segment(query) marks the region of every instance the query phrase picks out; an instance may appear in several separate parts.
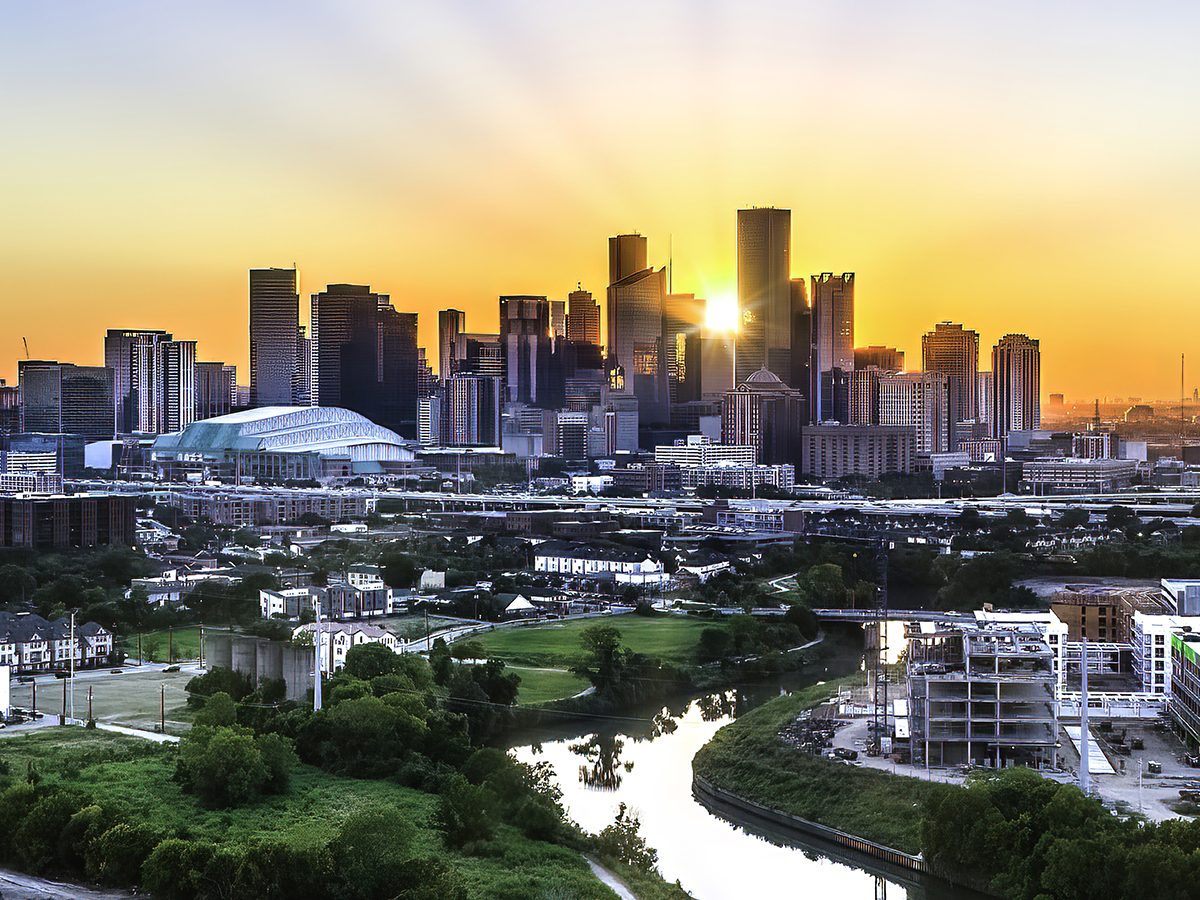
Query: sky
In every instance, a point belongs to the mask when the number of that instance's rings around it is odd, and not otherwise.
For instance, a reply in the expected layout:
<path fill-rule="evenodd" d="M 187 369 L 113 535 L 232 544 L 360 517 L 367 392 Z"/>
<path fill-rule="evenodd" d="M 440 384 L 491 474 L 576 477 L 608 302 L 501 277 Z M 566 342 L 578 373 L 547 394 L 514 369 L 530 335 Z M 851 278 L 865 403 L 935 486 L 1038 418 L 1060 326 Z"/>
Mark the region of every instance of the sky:
<path fill-rule="evenodd" d="M 421 344 L 435 348 L 438 308 L 465 309 L 469 331 L 494 331 L 500 294 L 535 293 L 561 299 L 578 284 L 603 298 L 608 235 L 635 231 L 647 236 L 654 265 L 673 257 L 673 284 L 726 310 L 736 290 L 735 210 L 752 205 L 791 208 L 793 275 L 856 272 L 856 343 L 897 345 L 919 367 L 921 334 L 946 319 L 980 332 L 982 369 L 1000 335 L 1019 331 L 1041 340 L 1043 390 L 1073 397 L 1178 397 L 1181 353 L 1192 359 L 1186 392 L 1200 384 L 1200 6 L 1182 3 L 727 2 L 532 1 L 107 3 L 25 3 L 0 6 L 0 376 L 14 380 L 25 337 L 32 357 L 100 365 L 106 328 L 162 328 L 198 343 L 198 358 L 235 363 L 248 382 L 248 268 L 298 265 L 305 321 L 309 295 L 331 282 L 365 283 L 391 296 L 396 309 L 419 312 Z"/>

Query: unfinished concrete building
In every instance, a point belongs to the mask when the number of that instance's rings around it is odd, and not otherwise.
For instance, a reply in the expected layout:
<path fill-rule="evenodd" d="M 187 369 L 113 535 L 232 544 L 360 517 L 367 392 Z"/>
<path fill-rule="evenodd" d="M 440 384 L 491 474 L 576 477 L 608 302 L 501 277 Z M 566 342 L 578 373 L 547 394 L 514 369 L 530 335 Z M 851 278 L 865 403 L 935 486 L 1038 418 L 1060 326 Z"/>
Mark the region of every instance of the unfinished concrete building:
<path fill-rule="evenodd" d="M 1057 736 L 1055 654 L 1035 625 L 938 625 L 924 622 L 919 630 L 910 632 L 907 671 L 907 694 L 912 761 L 933 768 L 965 765 L 1055 767 Z"/>

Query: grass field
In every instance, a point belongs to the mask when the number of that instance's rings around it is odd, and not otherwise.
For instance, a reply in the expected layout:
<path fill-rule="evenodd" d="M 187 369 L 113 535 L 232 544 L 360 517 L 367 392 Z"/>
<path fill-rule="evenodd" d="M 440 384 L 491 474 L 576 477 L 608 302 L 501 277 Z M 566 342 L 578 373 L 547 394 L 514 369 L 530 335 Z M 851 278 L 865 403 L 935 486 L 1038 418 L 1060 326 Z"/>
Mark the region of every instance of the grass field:
<path fill-rule="evenodd" d="M 589 687 L 589 682 L 567 671 L 556 669 L 542 669 L 518 666 L 506 666 L 506 671 L 519 675 L 521 679 L 517 701 L 521 705 L 535 705 L 555 700 L 574 696 Z"/>
<path fill-rule="evenodd" d="M 949 785 L 889 774 L 875 769 L 853 767 L 793 750 L 778 737 L 779 728 L 805 710 L 835 694 L 842 682 L 833 681 L 768 702 L 721 729 L 694 757 L 693 770 L 716 786 L 765 805 L 911 853 L 920 852 L 919 834 L 922 801 L 932 794 L 953 789 Z"/>
<path fill-rule="evenodd" d="M 713 622 L 674 616 L 643 617 L 631 614 L 616 616 L 578 620 L 556 624 L 501 629 L 469 638 L 480 643 L 489 654 L 512 665 L 568 669 L 587 660 L 580 643 L 580 635 L 587 628 L 597 625 L 611 625 L 621 632 L 621 644 L 629 649 L 679 665 L 694 663 L 695 650 L 702 630 L 714 626 Z"/>
<path fill-rule="evenodd" d="M 141 632 L 143 658 L 148 661 L 158 662 L 199 660 L 200 656 L 200 626 L 187 626 L 176 629 Z M 128 660 L 138 661 L 138 634 L 132 634 L 122 639 L 120 646 L 128 655 Z"/>
<path fill-rule="evenodd" d="M 48 728 L 0 737 L 0 756 L 14 773 L 25 773 L 32 762 L 46 782 L 67 784 L 120 809 L 126 818 L 160 829 L 164 835 L 242 844 L 264 838 L 281 838 L 300 845 L 326 842 L 349 813 L 375 803 L 395 808 L 417 827 L 412 846 L 419 854 L 439 856 L 457 870 L 471 900 L 512 900 L 519 897 L 572 897 L 581 900 L 612 900 L 613 894 L 596 879 L 578 853 L 566 847 L 529 840 L 509 826 L 501 828 L 487 855 L 467 857 L 447 850 L 429 821 L 438 797 L 380 781 L 340 778 L 303 764 L 296 769 L 288 795 L 269 798 L 250 807 L 207 811 L 171 779 L 175 769 L 175 749 L 85 729 Z M 673 886 L 642 877 L 630 879 L 642 900 L 679 900 L 686 895 Z"/>
<path fill-rule="evenodd" d="M 186 671 L 171 673 L 156 671 L 140 672 L 128 667 L 119 675 L 110 674 L 106 669 L 100 673 L 84 672 L 75 679 L 75 713 L 77 718 L 86 718 L 88 710 L 87 700 L 89 686 L 93 693 L 92 716 L 101 722 L 151 729 L 159 724 L 160 716 L 161 688 L 165 685 L 166 729 L 169 733 L 179 733 L 190 728 L 191 711 L 185 709 L 186 699 L 184 688 L 195 673 Z M 63 681 L 40 679 L 37 685 L 37 707 L 46 715 L 58 715 L 62 709 Z M 12 687 L 12 705 L 20 707 L 32 707 L 32 685 L 15 683 Z"/>

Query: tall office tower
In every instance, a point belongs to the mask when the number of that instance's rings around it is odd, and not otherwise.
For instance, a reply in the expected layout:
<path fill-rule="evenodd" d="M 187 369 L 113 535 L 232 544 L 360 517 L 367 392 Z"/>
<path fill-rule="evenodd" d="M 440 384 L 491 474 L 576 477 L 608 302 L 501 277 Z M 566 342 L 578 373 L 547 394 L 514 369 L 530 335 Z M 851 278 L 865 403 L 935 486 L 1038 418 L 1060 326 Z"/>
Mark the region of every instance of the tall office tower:
<path fill-rule="evenodd" d="M 647 238 L 638 234 L 626 234 L 609 237 L 609 285 L 614 284 L 631 275 L 643 271 L 648 268 Z"/>
<path fill-rule="evenodd" d="M 791 336 L 791 376 L 786 382 L 792 387 L 802 393 L 806 401 L 805 425 L 809 423 L 807 408 L 812 405 L 810 399 L 813 395 L 812 376 L 813 334 L 813 323 L 812 312 L 807 293 L 807 284 L 804 278 L 790 280 Z"/>
<path fill-rule="evenodd" d="M 417 441 L 423 446 L 438 446 L 442 445 L 443 397 L 440 388 L 434 392 L 418 399 L 418 414 Z"/>
<path fill-rule="evenodd" d="M 581 285 L 577 290 L 569 293 L 566 326 L 568 339 L 579 345 L 589 344 L 600 347 L 600 307 L 594 300 L 591 292 L 583 290 Z"/>
<path fill-rule="evenodd" d="M 543 406 L 548 385 L 551 347 L 549 301 L 543 296 L 512 295 L 499 297 L 500 343 L 504 361 L 505 388 L 504 401 Z"/>
<path fill-rule="evenodd" d="M 892 347 L 872 345 L 867 347 L 854 349 L 854 369 L 875 366 L 885 372 L 903 372 L 905 365 L 905 356 L 904 352 Z"/>
<path fill-rule="evenodd" d="M 299 323 L 299 298 L 296 269 L 270 268 L 249 270 L 250 403 L 252 407 L 293 405 L 296 397 Z"/>
<path fill-rule="evenodd" d="M 734 388 L 734 361 L 736 341 L 735 333 L 728 331 L 709 330 L 704 331 L 701 341 L 701 397 L 706 398 L 721 397 Z"/>
<path fill-rule="evenodd" d="M 872 365 L 860 368 L 856 365 L 851 377 L 850 414 L 850 425 L 879 425 L 879 381 L 884 372 L 879 367 Z"/>
<path fill-rule="evenodd" d="M 1040 403 L 1040 355 L 1039 342 L 1022 334 L 1009 334 L 1000 339 L 992 352 L 993 394 L 991 433 L 994 439 L 1004 439 L 1010 431 L 1035 430 L 1041 428 Z"/>
<path fill-rule="evenodd" d="M 438 375 L 440 379 L 444 381 L 449 378 L 452 373 L 452 360 L 457 358 L 456 346 L 459 341 L 459 337 L 465 330 L 465 313 L 454 309 L 439 310 L 438 317 L 439 328 L 438 333 L 439 368 Z"/>
<path fill-rule="evenodd" d="M 374 293 L 365 285 L 330 284 L 324 292 L 312 295 L 311 329 L 313 345 L 313 405 L 340 407 L 355 411 L 376 422 L 412 436 L 416 428 L 417 375 L 416 313 L 398 313 L 393 309 L 388 295 Z"/>
<path fill-rule="evenodd" d="M 90 367 L 61 364 L 56 361 L 20 360 L 18 364 L 19 392 L 21 406 L 19 431 L 28 433 L 63 434 L 77 435 L 89 440 L 108 440 L 114 436 L 114 372 L 107 367 Z"/>
<path fill-rule="evenodd" d="M 19 385 L 8 386 L 4 379 L 0 379 L 0 446 L 3 446 L 3 438 L 10 434 L 18 433 L 20 429 L 21 406 Z"/>
<path fill-rule="evenodd" d="M 922 367 L 925 372 L 939 372 L 946 375 L 948 380 L 949 413 L 951 425 L 977 418 L 977 388 L 979 338 L 975 331 L 963 329 L 961 325 L 944 322 L 935 325 L 935 330 L 922 336 Z"/>
<path fill-rule="evenodd" d="M 196 361 L 195 366 L 195 405 L 194 420 L 198 421 L 227 414 L 232 411 L 230 377 L 232 367 L 227 367 L 221 362 L 210 362 Z"/>
<path fill-rule="evenodd" d="M 143 370 L 139 371 L 137 365 L 138 347 L 152 347 L 159 342 L 172 340 L 171 334 L 161 330 L 108 329 L 104 343 L 105 367 L 113 369 L 115 415 L 116 427 L 118 433 L 131 433 L 139 428 L 138 408 L 143 402 L 141 398 L 153 396 L 153 385 L 144 381 L 153 375 L 154 370 L 145 360 L 153 360 L 153 349 L 148 357 L 143 354 Z"/>
<path fill-rule="evenodd" d="M 619 365 L 625 372 L 625 391 L 636 396 L 639 402 L 639 421 L 643 424 L 665 424 L 670 422 L 670 401 L 666 351 L 663 332 L 663 302 L 667 293 L 666 270 L 646 268 L 626 276 L 608 286 L 608 367 L 612 369 Z M 610 270 L 614 267 L 610 256 Z"/>
<path fill-rule="evenodd" d="M 737 210 L 738 322 L 735 383 L 740 384 L 764 366 L 786 382 L 792 378 L 791 341 L 792 289 L 790 283 L 790 209 L 752 208 Z"/>
<path fill-rule="evenodd" d="M 294 405 L 303 406 L 311 405 L 312 343 L 311 339 L 307 336 L 306 326 L 299 326 L 297 338 L 296 371 L 293 390 Z"/>
<path fill-rule="evenodd" d="M 945 374 L 926 372 L 884 375 L 879 378 L 878 424 L 886 426 L 904 426 L 914 428 L 916 437 L 916 453 L 921 454 L 942 453 L 950 450 L 950 426 L 948 412 L 948 378 Z"/>
<path fill-rule="evenodd" d="M 501 378 L 490 376 L 453 375 L 447 384 L 448 394 L 448 418 L 445 424 L 447 443 L 460 446 L 471 445 L 498 446 L 501 440 L 500 416 L 503 382 Z"/>
<path fill-rule="evenodd" d="M 828 272 L 812 276 L 812 293 L 814 362 L 812 376 L 815 397 L 811 398 L 813 422 L 847 422 L 849 417 L 849 376 L 854 367 L 854 273 L 843 273 L 840 277 Z"/>
<path fill-rule="evenodd" d="M 170 433 L 180 431 L 194 421 L 196 404 L 195 381 L 196 341 L 169 341 L 158 344 L 157 375 L 159 387 L 156 393 L 157 406 L 153 416 L 154 430 L 160 433 Z"/>
<path fill-rule="evenodd" d="M 550 300 L 550 315 L 551 337 L 556 338 L 566 338 L 566 301 L 560 300 Z"/>
<path fill-rule="evenodd" d="M 455 347 L 455 355 L 451 362 L 450 374 L 467 374 L 500 377 L 504 377 L 504 358 L 499 334 L 461 333 Z"/>
<path fill-rule="evenodd" d="M 802 394 L 784 384 L 779 378 L 764 367 L 726 394 L 722 414 L 722 443 L 756 447 L 759 463 L 764 465 L 791 464 L 799 470 L 801 463 L 801 436 L 804 400 Z"/>
<path fill-rule="evenodd" d="M 989 371 L 983 372 L 978 372 L 977 385 L 977 422 L 990 426 L 993 414 L 994 394 L 993 372 Z M 989 426 L 988 435 L 991 431 Z"/>
<path fill-rule="evenodd" d="M 672 403 L 685 403 L 700 399 L 701 335 L 705 323 L 707 303 L 702 299 L 697 299 L 693 293 L 677 293 L 665 295 L 663 306 L 663 331 L 670 399 Z"/>
<path fill-rule="evenodd" d="M 425 347 L 418 347 L 417 352 L 417 397 L 423 397 L 428 395 L 436 389 L 438 384 L 438 379 L 428 361 Z"/>

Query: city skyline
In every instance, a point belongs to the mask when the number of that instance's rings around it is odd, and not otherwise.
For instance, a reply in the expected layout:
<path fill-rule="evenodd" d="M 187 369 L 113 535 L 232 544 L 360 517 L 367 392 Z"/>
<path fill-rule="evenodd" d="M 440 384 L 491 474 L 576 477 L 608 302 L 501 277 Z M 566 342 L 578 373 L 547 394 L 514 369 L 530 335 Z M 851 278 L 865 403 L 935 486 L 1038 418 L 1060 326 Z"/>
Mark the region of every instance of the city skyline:
<path fill-rule="evenodd" d="M 1044 389 L 1068 395 L 1170 397 L 1178 393 L 1178 354 L 1200 359 L 1187 317 L 1198 284 L 1191 249 L 1200 238 L 1194 107 L 1200 93 L 1186 36 L 1195 32 L 1196 12 L 1017 6 L 996 10 L 828 4 L 628 7 L 641 33 L 665 35 L 653 54 L 628 37 L 626 16 L 552 4 L 498 5 L 478 17 L 450 8 L 359 8 L 295 15 L 285 29 L 264 9 L 215 9 L 194 15 L 146 4 L 116 3 L 60 14 L 29 4 L 2 13 L 0 72 L 22 91 L 6 108 L 11 138 L 0 153 L 9 174 L 2 231 L 6 328 L 0 347 L 0 376 L 13 381 L 28 337 L 31 356 L 99 364 L 103 330 L 165 328 L 198 340 L 206 356 L 249 370 L 244 273 L 253 268 L 299 264 L 302 297 L 331 283 L 373 284 L 420 317 L 419 344 L 436 348 L 437 309 L 460 308 L 477 328 L 490 328 L 496 297 L 522 293 L 562 300 L 578 284 L 600 298 L 606 285 L 605 238 L 635 230 L 651 238 L 653 267 L 672 262 L 672 290 L 727 304 L 736 294 L 736 209 L 767 204 L 792 210 L 793 276 L 852 270 L 858 276 L 856 342 L 897 346 L 915 359 L 921 334 L 941 320 L 961 322 L 989 346 L 1009 331 L 1037 334 L 1045 353 Z M 626 142 L 611 126 L 634 96 L 654 116 L 643 140 Z M 340 57 L 338 66 L 310 66 L 316 47 Z M 1160 322 L 1179 320 L 1178 338 L 1165 338 Z M 1136 289 L 1140 314 L 1125 312 Z"/>

